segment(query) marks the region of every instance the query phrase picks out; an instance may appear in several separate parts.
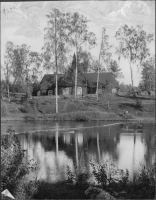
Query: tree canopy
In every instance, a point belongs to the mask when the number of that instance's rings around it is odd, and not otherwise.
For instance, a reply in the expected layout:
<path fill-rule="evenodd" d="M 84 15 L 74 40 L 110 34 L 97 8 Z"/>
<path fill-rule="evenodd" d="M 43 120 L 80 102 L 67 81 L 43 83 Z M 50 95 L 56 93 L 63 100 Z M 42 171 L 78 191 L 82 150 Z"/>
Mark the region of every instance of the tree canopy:
<path fill-rule="evenodd" d="M 113 74 L 115 78 L 122 78 L 123 76 L 122 71 L 121 73 L 121 69 L 118 64 L 116 60 L 112 60 L 112 58 L 109 64 L 107 69 L 109 70 L 107 71 L 111 71 Z"/>
<path fill-rule="evenodd" d="M 138 25 L 137 26 L 136 28 L 132 27 L 130 27 L 127 25 L 122 25 L 116 33 L 115 38 L 119 41 L 119 45 L 116 50 L 119 60 L 121 56 L 122 56 L 129 61 L 130 65 L 130 69 L 131 75 L 132 86 L 134 85 L 133 80 L 133 71 L 132 64 L 136 63 L 138 60 L 140 63 L 141 64 L 150 54 L 148 44 L 149 43 L 153 40 L 153 36 L 152 34 L 148 34 L 144 31 L 142 26 Z"/>
<path fill-rule="evenodd" d="M 88 30 L 88 24 L 89 20 L 82 15 L 78 14 L 80 13 L 74 12 L 76 13 L 68 13 L 66 14 L 67 24 L 68 41 L 68 42 L 74 49 L 76 61 L 75 78 L 75 97 L 76 99 L 77 91 L 77 83 L 78 59 L 78 52 L 79 52 L 81 47 L 85 45 L 89 45 L 90 48 L 96 45 L 96 38 L 94 33 L 89 31 Z"/>
<path fill-rule="evenodd" d="M 16 45 L 10 41 L 6 43 L 6 50 L 4 59 L 5 69 L 5 74 L 8 86 L 9 86 L 9 82 L 12 81 L 12 88 L 16 88 L 16 92 L 26 92 L 26 90 L 28 82 L 29 82 L 30 85 L 31 83 L 36 81 L 40 72 L 39 69 L 39 68 L 41 64 L 41 58 L 39 53 L 31 51 L 29 46 L 28 46 L 25 44 L 20 45 Z"/>
<path fill-rule="evenodd" d="M 43 30 L 45 31 L 44 38 L 44 45 L 42 49 L 43 53 L 42 54 L 43 62 L 43 66 L 44 68 L 49 70 L 50 69 L 54 71 L 56 70 L 56 61 L 55 59 L 57 58 L 58 71 L 60 71 L 64 70 L 64 65 L 67 59 L 66 54 L 67 56 L 68 50 L 66 43 L 67 36 L 65 32 L 66 27 L 66 23 L 65 14 L 60 12 L 58 9 L 52 9 L 48 15 L 46 15 L 47 19 L 47 25 L 45 29 Z"/>
<path fill-rule="evenodd" d="M 142 91 L 146 91 L 150 94 L 149 95 L 152 93 L 150 92 L 155 90 L 155 56 L 154 56 L 152 57 L 151 57 L 142 64 L 143 68 L 141 74 L 142 75 L 141 80 L 139 86 L 140 87 Z"/>

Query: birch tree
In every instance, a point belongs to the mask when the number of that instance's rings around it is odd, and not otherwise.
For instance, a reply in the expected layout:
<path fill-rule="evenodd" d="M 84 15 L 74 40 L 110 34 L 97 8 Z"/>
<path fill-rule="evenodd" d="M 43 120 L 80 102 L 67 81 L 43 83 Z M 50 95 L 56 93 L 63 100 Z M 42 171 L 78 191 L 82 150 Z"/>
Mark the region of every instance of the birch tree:
<path fill-rule="evenodd" d="M 7 89 L 8 99 L 10 99 L 9 92 L 9 87 L 10 79 L 12 74 L 12 70 L 14 63 L 14 45 L 13 43 L 9 41 L 9 42 L 6 43 L 6 48 L 4 58 L 4 73 L 5 73 Z"/>
<path fill-rule="evenodd" d="M 11 79 L 12 83 L 12 85 L 14 89 L 16 85 L 18 87 L 16 92 L 26 92 L 28 95 L 29 97 L 30 92 L 29 90 L 31 86 L 31 82 L 35 80 L 37 77 L 39 73 L 39 68 L 41 64 L 41 61 L 40 54 L 36 52 L 32 52 L 30 49 L 30 47 L 25 44 L 20 45 L 16 45 L 11 42 L 7 42 L 6 47 L 6 52 L 4 58 L 5 68 L 5 72 L 8 88 L 8 96 L 9 94 L 9 83 Z"/>
<path fill-rule="evenodd" d="M 80 13 L 76 13 L 70 14 L 72 13 L 67 13 L 66 16 L 67 20 L 68 38 L 68 42 L 74 49 L 76 60 L 75 78 L 75 99 L 77 95 L 77 85 L 78 61 L 78 53 L 82 45 L 89 45 L 89 47 L 93 47 L 96 43 L 96 38 L 94 33 L 89 31 L 88 30 L 88 24 L 89 20 L 82 15 L 78 14 Z"/>
<path fill-rule="evenodd" d="M 142 29 L 143 27 L 138 25 L 136 28 L 132 27 L 128 27 L 128 25 L 123 25 L 116 33 L 115 38 L 119 41 L 119 45 L 116 50 L 117 55 L 118 53 L 119 60 L 121 56 L 128 60 L 129 61 L 130 71 L 131 77 L 132 87 L 134 86 L 133 75 L 133 69 L 132 65 L 136 64 L 137 61 L 139 61 L 140 65 L 144 62 L 146 58 L 150 55 L 149 50 L 148 44 L 153 40 L 153 36 L 152 34 L 148 34 Z"/>
<path fill-rule="evenodd" d="M 24 92 L 25 90 L 27 95 L 29 97 L 31 96 L 32 88 L 32 81 L 33 83 L 39 74 L 39 68 L 41 64 L 41 57 L 39 53 L 31 51 L 29 46 L 25 45 L 27 44 L 23 44 L 19 46 L 18 45 L 14 47 L 14 65 L 12 75 L 14 79 L 13 84 L 14 85 L 18 85 L 22 86 Z"/>
<path fill-rule="evenodd" d="M 50 13 L 47 15 L 46 16 L 48 20 L 47 25 L 47 26 L 45 29 L 44 41 L 43 54 L 42 54 L 44 62 L 44 67 L 45 67 L 52 70 L 53 72 L 55 69 L 55 76 L 56 82 L 55 80 L 56 87 L 55 91 L 56 101 L 56 113 L 58 113 L 58 71 L 61 66 L 63 66 L 66 52 L 67 52 L 66 41 L 67 39 L 65 29 L 66 31 L 66 25 L 65 14 L 61 13 L 58 9 L 52 9 Z"/>
<path fill-rule="evenodd" d="M 106 30 L 107 29 L 103 28 L 102 33 L 101 46 L 100 46 L 99 61 L 98 69 L 97 78 L 97 88 L 96 92 L 97 96 L 97 100 L 98 102 L 98 98 L 99 94 L 98 96 L 99 83 L 99 79 L 100 67 L 102 62 L 106 64 L 108 64 L 111 56 L 110 49 L 113 46 L 109 45 L 108 40 L 109 36 L 107 35 L 106 34 Z"/>

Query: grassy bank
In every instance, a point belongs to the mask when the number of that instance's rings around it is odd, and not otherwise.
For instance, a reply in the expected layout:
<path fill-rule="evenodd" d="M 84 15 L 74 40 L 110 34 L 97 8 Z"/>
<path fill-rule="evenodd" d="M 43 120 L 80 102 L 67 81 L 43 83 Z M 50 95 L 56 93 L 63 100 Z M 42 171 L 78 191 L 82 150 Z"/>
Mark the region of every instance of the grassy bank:
<path fill-rule="evenodd" d="M 34 98 L 24 103 L 20 103 L 12 102 L 11 103 L 3 102 L 1 105 L 1 111 L 2 121 L 11 120 L 68 120 L 81 121 L 104 120 L 125 120 L 124 111 L 128 111 L 128 115 L 127 119 L 129 120 L 154 121 L 155 117 L 155 100 L 146 100 L 144 99 L 140 100 L 115 96 L 103 96 L 99 98 L 98 102 L 95 97 L 91 97 L 79 98 L 75 100 L 74 98 L 69 98 L 65 99 L 60 97 L 58 102 L 59 106 L 59 112 L 57 115 L 55 112 L 55 97 L 44 97 Z"/>

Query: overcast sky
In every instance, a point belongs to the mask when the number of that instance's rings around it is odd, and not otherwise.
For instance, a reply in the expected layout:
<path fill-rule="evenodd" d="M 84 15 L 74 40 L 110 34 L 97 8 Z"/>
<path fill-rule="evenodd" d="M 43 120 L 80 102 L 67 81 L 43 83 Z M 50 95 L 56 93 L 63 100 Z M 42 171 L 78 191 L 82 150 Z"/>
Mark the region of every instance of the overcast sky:
<path fill-rule="evenodd" d="M 115 34 L 118 29 L 121 25 L 126 24 L 131 26 L 135 26 L 138 24 L 142 24 L 144 28 L 148 33 L 152 33 L 155 35 L 155 1 L 55 1 L 50 2 L 42 1 L 44 2 L 7 2 L 1 3 L 1 45 L 1 61 L 3 65 L 3 60 L 6 42 L 11 41 L 19 45 L 24 43 L 31 46 L 31 50 L 41 52 L 41 48 L 43 47 L 43 43 L 44 29 L 47 23 L 45 15 L 49 12 L 52 7 L 58 8 L 63 12 L 78 12 L 82 14 L 87 17 L 90 21 L 89 25 L 89 29 L 95 33 L 97 38 L 97 45 L 92 51 L 92 55 L 98 58 L 100 48 L 101 34 L 102 27 L 106 27 L 106 32 L 109 36 L 109 40 L 111 44 L 116 45 Z M 126 60 L 122 59 L 119 64 L 122 69 L 125 78 L 119 81 L 128 84 L 131 83 L 129 66 Z M 136 69 L 134 72 L 134 82 L 136 86 L 139 81 L 139 74 Z M 150 46 L 151 54 L 155 54 L 155 40 Z"/>

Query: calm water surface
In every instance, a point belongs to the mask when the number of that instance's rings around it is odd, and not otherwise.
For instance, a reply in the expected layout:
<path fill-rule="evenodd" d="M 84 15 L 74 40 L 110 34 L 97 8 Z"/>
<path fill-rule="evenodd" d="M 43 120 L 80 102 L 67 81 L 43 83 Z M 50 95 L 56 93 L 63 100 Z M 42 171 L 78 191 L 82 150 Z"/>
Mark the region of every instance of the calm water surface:
<path fill-rule="evenodd" d="M 91 168 L 88 162 L 93 162 L 97 164 L 102 163 L 109 159 L 120 169 L 128 169 L 130 173 L 130 178 L 132 179 L 134 175 L 138 173 L 138 169 L 141 163 L 151 165 L 155 155 L 155 124 L 151 123 L 139 125 L 137 123 L 131 124 L 113 122 L 109 123 L 103 122 L 8 122 L 1 124 L 6 127 L 12 126 L 18 135 L 21 144 L 23 149 L 27 150 L 27 157 L 30 159 L 34 159 L 39 165 L 37 177 L 53 181 L 61 179 L 65 179 L 66 166 L 69 165 L 72 169 L 74 164 L 91 172 Z"/>

